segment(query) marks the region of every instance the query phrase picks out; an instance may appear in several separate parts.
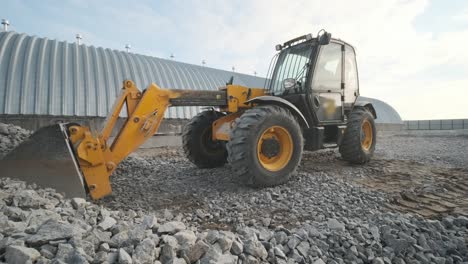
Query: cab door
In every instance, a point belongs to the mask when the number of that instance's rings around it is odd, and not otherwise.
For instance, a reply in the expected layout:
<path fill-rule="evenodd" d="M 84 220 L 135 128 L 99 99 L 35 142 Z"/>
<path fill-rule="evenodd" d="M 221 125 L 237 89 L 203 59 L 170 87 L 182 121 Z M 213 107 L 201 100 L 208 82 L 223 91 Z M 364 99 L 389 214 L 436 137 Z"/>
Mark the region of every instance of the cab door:
<path fill-rule="evenodd" d="M 313 72 L 312 77 L 310 98 L 312 107 L 314 108 L 314 112 L 319 124 L 343 122 L 343 98 L 343 60 L 344 46 L 341 44 L 332 42 L 327 45 L 320 46 L 319 52 Z"/>

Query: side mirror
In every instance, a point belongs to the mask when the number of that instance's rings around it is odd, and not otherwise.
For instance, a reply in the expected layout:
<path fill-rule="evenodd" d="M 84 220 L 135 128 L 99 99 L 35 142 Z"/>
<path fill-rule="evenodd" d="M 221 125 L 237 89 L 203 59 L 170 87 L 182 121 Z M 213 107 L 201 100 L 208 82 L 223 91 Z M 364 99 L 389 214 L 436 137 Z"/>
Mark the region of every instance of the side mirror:
<path fill-rule="evenodd" d="M 331 39 L 331 33 L 329 33 L 325 31 L 324 32 L 321 36 L 320 34 L 319 43 L 321 45 L 328 45 L 330 43 Z"/>
<path fill-rule="evenodd" d="M 295 87 L 297 82 L 296 79 L 292 78 L 288 78 L 283 80 L 283 87 L 286 91 L 287 90 L 291 89 Z"/>

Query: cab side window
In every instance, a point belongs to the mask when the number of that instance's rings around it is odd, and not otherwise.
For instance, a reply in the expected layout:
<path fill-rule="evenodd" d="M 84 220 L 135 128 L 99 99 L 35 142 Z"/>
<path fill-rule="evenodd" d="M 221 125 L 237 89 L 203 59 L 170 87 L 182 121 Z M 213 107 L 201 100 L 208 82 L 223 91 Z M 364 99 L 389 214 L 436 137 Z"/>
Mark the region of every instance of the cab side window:
<path fill-rule="evenodd" d="M 344 95 L 345 95 L 344 99 L 345 103 L 354 103 L 358 94 L 358 74 L 357 69 L 356 58 L 354 50 L 351 47 L 347 46 L 345 48 L 345 72 L 344 76 L 345 80 L 345 91 Z"/>
<path fill-rule="evenodd" d="M 314 73 L 312 84 L 312 89 L 317 90 L 341 90 L 342 74 L 342 45 L 335 43 L 331 43 L 327 45 L 321 46 L 321 51 L 319 55 Z"/>

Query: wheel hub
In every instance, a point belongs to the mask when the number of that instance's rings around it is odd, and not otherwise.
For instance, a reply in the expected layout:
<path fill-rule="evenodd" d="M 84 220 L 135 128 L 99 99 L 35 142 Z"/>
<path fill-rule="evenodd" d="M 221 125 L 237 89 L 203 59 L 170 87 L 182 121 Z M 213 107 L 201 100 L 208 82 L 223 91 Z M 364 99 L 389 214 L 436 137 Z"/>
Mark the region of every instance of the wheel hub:
<path fill-rule="evenodd" d="M 278 155 L 280 151 L 280 145 L 279 141 L 275 138 L 271 138 L 263 140 L 261 147 L 261 150 L 262 154 L 269 158 L 270 158 L 274 157 Z"/>
<path fill-rule="evenodd" d="M 367 119 L 363 121 L 361 128 L 361 145 L 363 149 L 367 151 L 371 148 L 373 141 L 373 135 L 372 126 L 369 120 L 368 121 Z"/>
<path fill-rule="evenodd" d="M 287 129 L 281 126 L 272 126 L 264 130 L 264 131 L 260 136 L 258 140 L 257 147 L 257 154 L 258 160 L 261 166 L 267 170 L 274 172 L 279 171 L 287 166 L 291 159 L 293 152 L 293 140 L 290 134 Z"/>

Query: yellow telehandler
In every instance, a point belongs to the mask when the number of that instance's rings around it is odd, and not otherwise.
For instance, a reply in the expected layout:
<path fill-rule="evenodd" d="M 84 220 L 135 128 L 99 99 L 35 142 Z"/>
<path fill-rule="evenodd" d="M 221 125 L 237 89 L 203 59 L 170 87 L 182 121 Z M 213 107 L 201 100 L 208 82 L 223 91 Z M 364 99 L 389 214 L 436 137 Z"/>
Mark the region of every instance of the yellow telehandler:
<path fill-rule="evenodd" d="M 61 124 L 44 127 L 38 130 L 28 139 L 7 155 L 0 163 L 1 176 L 21 179 L 41 186 L 54 188 L 70 197 L 86 197 L 87 193 L 95 200 L 111 194 L 110 175 L 126 157 L 157 132 L 167 108 L 171 106 L 208 106 L 212 109 L 201 112 L 184 126 L 182 138 L 184 151 L 189 160 L 202 169 L 222 166 L 228 161 L 233 170 L 246 184 L 257 187 L 278 185 L 288 181 L 295 172 L 300 162 L 303 150 L 315 150 L 331 147 L 338 147 L 343 159 L 355 163 L 364 163 L 370 160 L 376 145 L 375 110 L 371 103 L 356 100 L 359 95 L 358 75 L 354 48 L 342 40 L 332 39 L 330 33 L 322 31 L 315 38 L 309 33 L 276 46 L 278 52 L 272 61 L 264 88 L 250 88 L 232 84 L 232 77 L 227 85 L 216 90 L 177 90 L 161 89 L 154 83 L 141 92 L 130 79 L 123 82 L 123 87 L 101 131 L 95 132 L 84 126 L 72 123 Z M 125 106 L 128 117 L 111 142 L 110 138 L 120 114 Z"/>

